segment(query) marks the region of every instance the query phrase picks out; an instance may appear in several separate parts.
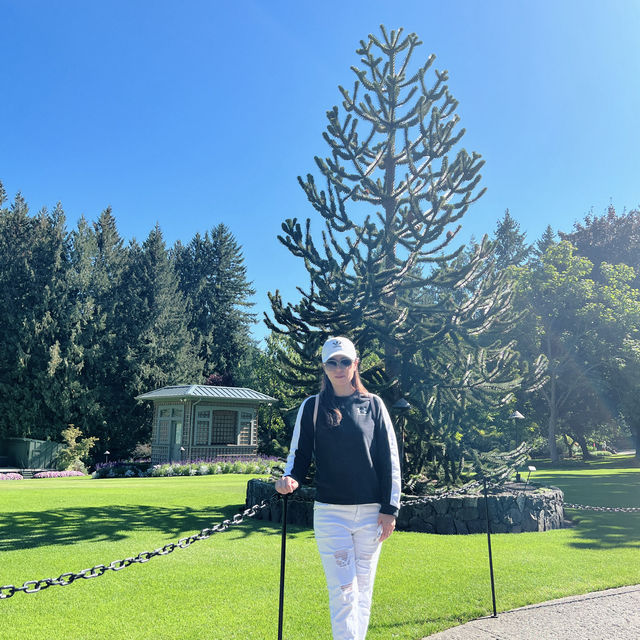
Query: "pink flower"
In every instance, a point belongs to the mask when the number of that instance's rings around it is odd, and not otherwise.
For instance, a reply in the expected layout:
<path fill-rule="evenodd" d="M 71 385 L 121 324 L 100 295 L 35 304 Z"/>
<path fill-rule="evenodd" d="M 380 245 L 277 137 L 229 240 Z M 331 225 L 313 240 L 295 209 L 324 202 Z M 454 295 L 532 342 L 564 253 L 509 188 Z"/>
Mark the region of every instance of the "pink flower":
<path fill-rule="evenodd" d="M 22 480 L 23 478 L 22 474 L 16 473 L 11 472 L 9 473 L 5 473 L 7 474 L 0 473 L 0 481 L 3 480 Z"/>

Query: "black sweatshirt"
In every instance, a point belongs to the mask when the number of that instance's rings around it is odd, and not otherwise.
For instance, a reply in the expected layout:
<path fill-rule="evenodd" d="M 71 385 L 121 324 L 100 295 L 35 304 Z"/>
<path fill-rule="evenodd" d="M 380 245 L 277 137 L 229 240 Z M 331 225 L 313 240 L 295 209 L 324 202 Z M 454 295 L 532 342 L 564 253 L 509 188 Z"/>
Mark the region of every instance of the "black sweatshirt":
<path fill-rule="evenodd" d="M 342 414 L 342 421 L 336 426 L 328 426 L 323 410 L 319 409 L 315 429 L 313 423 L 315 396 L 307 398 L 299 409 L 284 474 L 290 476 L 300 483 L 305 478 L 313 456 L 316 463 L 316 500 L 332 504 L 356 504 L 381 503 L 380 512 L 397 516 L 400 498 L 400 467 L 395 434 L 389 414 L 381 399 L 374 394 L 361 394 L 357 392 L 347 397 L 336 397 L 337 405 Z"/>

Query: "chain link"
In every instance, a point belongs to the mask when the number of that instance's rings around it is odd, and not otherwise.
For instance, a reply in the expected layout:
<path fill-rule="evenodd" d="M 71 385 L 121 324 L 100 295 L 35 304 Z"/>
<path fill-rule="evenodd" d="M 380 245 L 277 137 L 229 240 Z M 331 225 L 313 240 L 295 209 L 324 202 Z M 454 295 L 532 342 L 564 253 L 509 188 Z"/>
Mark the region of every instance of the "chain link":
<path fill-rule="evenodd" d="M 599 506 L 585 505 L 573 503 L 563 502 L 563 506 L 565 509 L 584 510 L 588 510 L 600 512 L 619 512 L 636 513 L 640 512 L 640 507 L 617 507 Z M 520 490 L 514 487 L 503 487 L 503 490 L 514 493 L 520 493 Z"/>
<path fill-rule="evenodd" d="M 454 490 L 449 490 L 443 489 L 427 496 L 422 496 L 401 501 L 399 506 L 411 506 L 429 503 L 434 499 L 446 498 L 461 495 L 478 495 L 482 498 L 483 483 L 480 481 L 472 481 Z M 571 503 L 563 503 L 564 508 L 610 512 L 640 512 L 640 507 L 602 507 L 583 505 Z M 522 489 L 514 487 L 510 487 L 501 482 L 486 483 L 488 492 L 499 491 L 517 494 L 522 493 Z M 290 502 L 312 503 L 314 499 L 300 497 L 295 494 L 289 494 L 289 498 Z"/>
<path fill-rule="evenodd" d="M 472 481 L 456 489 L 445 490 L 447 489 L 439 490 L 429 495 L 403 500 L 400 502 L 400 506 L 413 506 L 413 505 L 430 503 L 434 499 L 440 499 L 460 495 L 478 493 L 482 487 L 482 483 L 478 481 Z"/>
<path fill-rule="evenodd" d="M 477 480 L 468 483 L 456 489 L 452 490 L 443 489 L 426 496 L 422 496 L 401 501 L 399 506 L 412 506 L 420 504 L 430 503 L 434 499 L 445 498 L 460 495 L 477 495 L 482 498 L 483 483 Z M 640 512 L 640 507 L 600 507 L 567 503 L 563 503 L 564 508 L 587 510 L 613 512 Z M 496 481 L 487 484 L 488 493 L 498 491 L 516 494 L 521 494 L 523 490 L 519 488 L 506 486 L 503 482 Z M 315 499 L 302 497 L 296 494 L 289 494 L 289 502 L 312 503 Z M 534 487 L 530 483 L 529 486 Z"/>
<path fill-rule="evenodd" d="M 564 507 L 567 508 L 581 510 L 603 511 L 606 512 L 640 512 L 640 507 L 611 507 L 593 506 L 570 503 L 564 503 Z"/>
<path fill-rule="evenodd" d="M 266 499 L 255 505 L 209 528 L 204 528 L 198 533 L 181 538 L 175 543 L 169 543 L 152 551 L 143 551 L 136 556 L 113 561 L 107 565 L 101 564 L 75 573 L 71 572 L 63 573 L 57 578 L 25 581 L 22 586 L 8 585 L 0 586 L 0 600 L 9 598 L 19 592 L 28 593 L 36 593 L 53 586 L 67 586 L 80 579 L 91 579 L 99 577 L 108 571 L 116 572 L 135 564 L 143 564 L 155 557 L 168 555 L 177 549 L 185 549 L 198 541 L 207 539 L 216 533 L 222 532 L 241 523 L 247 518 L 254 517 L 280 498 L 279 494 L 275 493 L 270 499 Z"/>

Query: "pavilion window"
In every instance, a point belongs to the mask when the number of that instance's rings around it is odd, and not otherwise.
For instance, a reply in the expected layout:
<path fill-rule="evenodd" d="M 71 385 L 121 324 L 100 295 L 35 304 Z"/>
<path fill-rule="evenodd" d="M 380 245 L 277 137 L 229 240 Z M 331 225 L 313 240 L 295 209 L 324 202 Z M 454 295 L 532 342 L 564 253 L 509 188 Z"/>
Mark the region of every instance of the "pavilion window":
<path fill-rule="evenodd" d="M 211 444 L 236 444 L 237 411 L 222 410 L 213 412 L 213 423 Z"/>
<path fill-rule="evenodd" d="M 205 409 L 196 407 L 196 414 L 195 445 L 206 445 L 210 444 L 211 422 L 211 409 Z"/>

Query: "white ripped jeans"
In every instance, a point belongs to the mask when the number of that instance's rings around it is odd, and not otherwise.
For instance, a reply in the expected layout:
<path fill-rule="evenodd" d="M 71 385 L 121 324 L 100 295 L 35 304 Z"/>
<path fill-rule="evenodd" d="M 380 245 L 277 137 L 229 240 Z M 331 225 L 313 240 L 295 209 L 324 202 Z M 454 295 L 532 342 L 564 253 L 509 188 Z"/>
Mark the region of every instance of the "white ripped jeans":
<path fill-rule="evenodd" d="M 378 519 L 380 504 L 341 505 L 316 502 L 314 506 L 314 532 L 325 573 L 328 588 L 333 640 L 365 640 L 369 621 L 374 580 L 381 546 L 379 540 Z"/>

